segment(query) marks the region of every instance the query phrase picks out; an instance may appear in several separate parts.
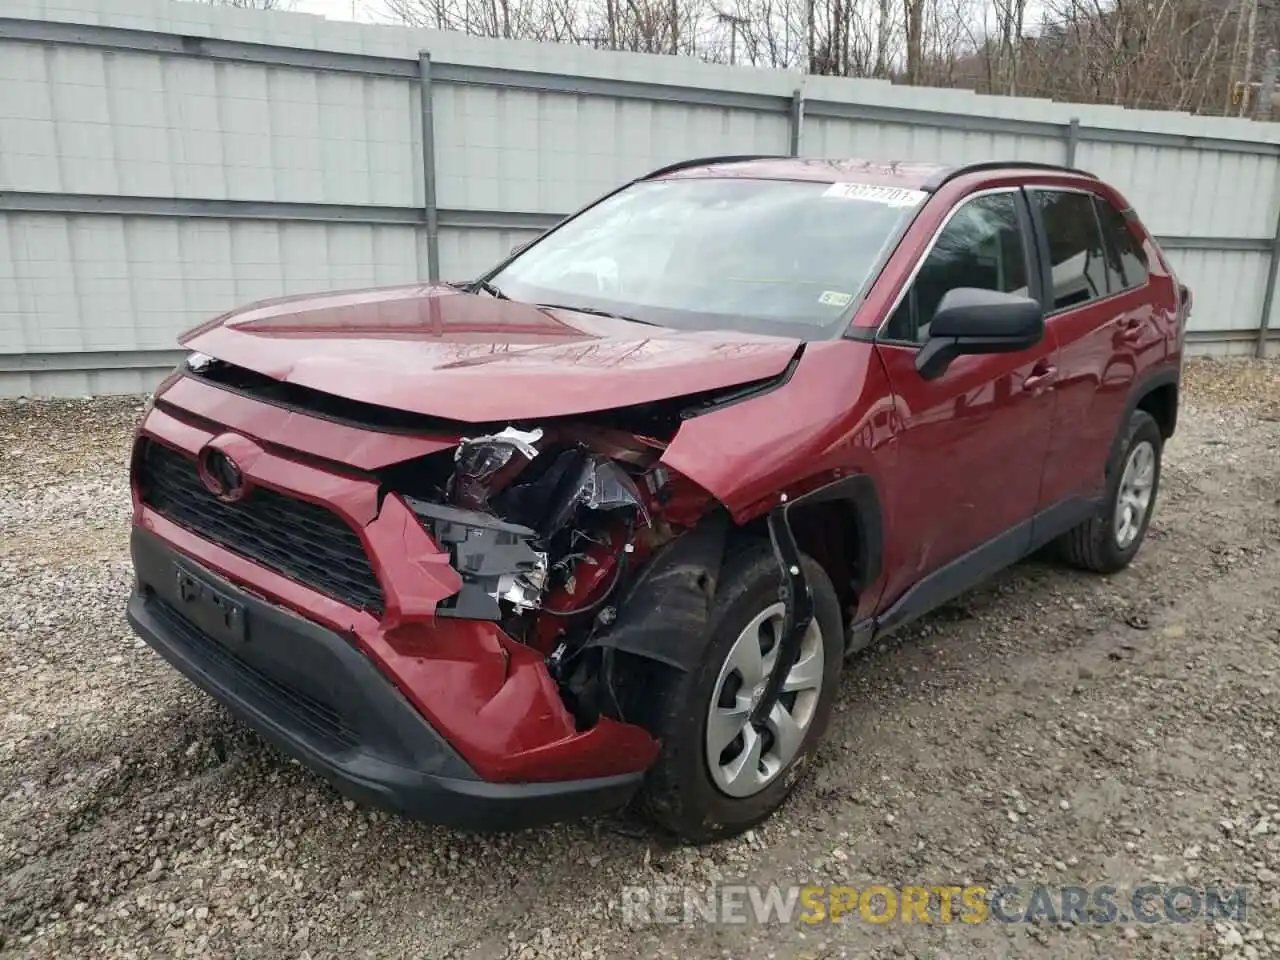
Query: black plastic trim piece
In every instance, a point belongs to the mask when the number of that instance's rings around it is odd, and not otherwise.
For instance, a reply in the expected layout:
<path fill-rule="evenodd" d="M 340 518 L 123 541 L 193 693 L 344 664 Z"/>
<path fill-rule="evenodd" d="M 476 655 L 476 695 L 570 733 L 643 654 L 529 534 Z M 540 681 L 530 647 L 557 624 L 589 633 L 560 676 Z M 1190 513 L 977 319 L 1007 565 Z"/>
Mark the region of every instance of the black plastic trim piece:
<path fill-rule="evenodd" d="M 851 502 L 859 523 L 856 564 L 858 575 L 853 587 L 860 593 L 879 577 L 883 560 L 883 523 L 879 497 L 872 478 L 864 474 L 857 474 L 839 479 L 780 505 L 769 513 L 767 523 L 771 541 L 784 578 L 780 594 L 787 609 L 775 668 L 762 697 L 753 713 L 753 721 L 763 722 L 778 696 L 789 664 L 794 661 L 795 655 L 814 613 L 812 594 L 803 575 L 799 549 L 790 524 L 791 511 L 823 503 L 841 500 Z M 874 625 L 867 622 L 864 629 L 855 628 L 846 639 L 846 653 L 869 643 L 874 634 Z"/>
<path fill-rule="evenodd" d="M 882 568 L 884 547 L 882 510 L 879 496 L 872 478 L 865 474 L 854 474 L 832 482 L 793 499 L 787 507 L 793 510 L 835 500 L 846 500 L 852 504 L 861 526 L 858 547 L 857 563 L 858 577 L 854 586 L 859 593 L 877 580 Z"/>
<path fill-rule="evenodd" d="M 1055 313 L 1052 297 L 1053 286 L 1052 281 L 1052 260 L 1047 238 L 1047 234 L 1041 209 L 1039 203 L 1035 201 L 1027 189 L 1021 191 L 1025 201 L 1024 208 L 1027 212 L 1033 232 L 1029 240 L 1034 246 L 1036 253 L 1035 260 L 1038 277 L 1038 286 L 1041 292 L 1039 298 L 1046 320 Z"/>
<path fill-rule="evenodd" d="M 875 617 L 875 640 L 910 623 L 1018 561 L 1079 523 L 1090 518 L 1099 508 L 1098 498 L 1076 497 L 1064 501 L 1034 515 L 969 551 L 918 581 L 887 609 Z"/>
<path fill-rule="evenodd" d="M 462 589 L 436 606 L 436 616 L 463 619 L 502 620 L 503 611 L 496 597 L 501 577 L 535 570 L 538 563 L 538 552 L 533 548 L 538 534 L 528 527 L 508 522 L 490 514 L 432 503 L 405 494 L 404 501 L 427 527 L 437 543 L 449 551 L 453 567 L 464 581 Z"/>
<path fill-rule="evenodd" d="M 1027 553 L 1034 552 L 1091 517 L 1099 510 L 1104 498 L 1079 496 L 1066 499 L 1038 513 L 1032 520 L 1031 542 Z"/>
<path fill-rule="evenodd" d="M 849 656 L 869 646 L 876 637 L 875 617 L 869 617 L 851 624 L 847 632 L 845 644 L 845 655 Z"/>
<path fill-rule="evenodd" d="M 586 645 L 611 648 L 665 664 L 685 672 L 693 672 L 699 667 L 708 638 L 708 616 L 719 578 L 730 522 L 727 512 L 719 510 L 708 516 L 693 529 L 663 546 L 642 570 L 617 605 L 617 619 L 608 627 L 592 635 Z"/>
<path fill-rule="evenodd" d="M 877 638 L 908 624 L 988 578 L 992 574 L 1015 563 L 1029 552 L 1032 533 L 1032 522 L 1029 518 L 964 554 L 916 582 L 891 606 L 876 618 L 876 634 Z"/>
<path fill-rule="evenodd" d="M 1122 445 L 1127 432 L 1128 424 L 1133 412 L 1137 410 L 1143 399 L 1155 390 L 1168 385 L 1180 386 L 1180 369 L 1166 368 L 1151 372 L 1136 382 L 1131 390 L 1123 411 L 1107 462 L 1106 476 L 1110 476 L 1112 471 L 1117 467 L 1123 452 Z M 1175 405 L 1169 436 L 1173 435 L 1177 421 L 1177 405 Z"/>
<path fill-rule="evenodd" d="M 692 405 L 681 410 L 678 418 L 683 421 L 713 413 L 728 407 L 772 392 L 788 384 L 792 378 L 799 364 L 805 349 L 805 344 L 801 343 L 782 372 L 773 377 L 724 388 L 714 392 L 710 399 L 703 400 L 702 405 Z"/>
<path fill-rule="evenodd" d="M 603 778 L 551 782 L 495 783 L 481 779 L 365 655 L 344 637 L 249 593 L 178 553 L 154 535 L 135 526 L 131 540 L 138 586 L 128 602 L 128 618 L 135 631 L 173 666 L 271 742 L 315 771 L 352 799 L 418 819 L 464 829 L 505 830 L 554 822 L 619 808 L 629 801 L 643 780 L 643 772 Z M 244 609 L 247 641 L 233 649 L 194 628 L 178 614 L 164 609 L 178 602 L 174 572 L 176 562 Z M 347 732 L 341 737 L 325 735 L 319 724 L 304 722 L 323 710 L 328 701 Z M 291 696 L 303 706 L 292 710 L 283 698 Z"/>
<path fill-rule="evenodd" d="M 813 620 L 814 610 L 813 596 L 803 572 L 800 553 L 787 518 L 791 503 L 776 506 L 768 515 L 767 524 L 774 554 L 778 562 L 782 578 L 778 594 L 785 607 L 781 636 L 775 641 L 777 646 L 772 673 L 767 679 L 765 689 L 752 711 L 750 722 L 760 726 L 765 722 L 777 701 L 786 677 L 796 659 L 803 638 Z"/>
<path fill-rule="evenodd" d="M 1047 292 L 1052 289 L 1051 283 L 1046 283 L 1046 273 L 1043 266 L 1048 262 L 1047 249 L 1042 247 L 1040 239 L 1042 233 L 1038 219 L 1033 213 L 1031 201 L 1025 190 L 1019 189 L 1015 196 L 1016 211 L 1021 234 L 1025 268 L 1028 284 L 1028 291 L 1032 299 L 1036 300 L 1044 311 Z"/>

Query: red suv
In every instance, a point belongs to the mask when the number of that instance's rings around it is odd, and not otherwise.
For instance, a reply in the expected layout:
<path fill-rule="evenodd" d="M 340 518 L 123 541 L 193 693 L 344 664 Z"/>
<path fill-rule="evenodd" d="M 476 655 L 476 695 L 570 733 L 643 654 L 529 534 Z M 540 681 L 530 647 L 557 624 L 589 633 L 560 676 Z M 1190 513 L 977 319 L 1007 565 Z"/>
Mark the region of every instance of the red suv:
<path fill-rule="evenodd" d="M 829 717 L 844 657 L 1051 541 L 1076 565 L 1104 573 L 1122 569 L 1139 549 L 1156 500 L 1162 444 L 1174 432 L 1188 293 L 1126 202 L 1113 188 L 1080 171 L 1017 162 L 959 167 L 758 157 L 699 160 L 664 168 L 605 195 L 474 281 L 276 299 L 229 313 L 183 336 L 190 358 L 158 389 L 133 449 L 133 627 L 172 664 L 274 742 L 357 798 L 425 819 L 475 828 L 551 821 L 637 802 L 660 825 L 693 842 L 731 835 L 768 817 L 804 772 Z"/>

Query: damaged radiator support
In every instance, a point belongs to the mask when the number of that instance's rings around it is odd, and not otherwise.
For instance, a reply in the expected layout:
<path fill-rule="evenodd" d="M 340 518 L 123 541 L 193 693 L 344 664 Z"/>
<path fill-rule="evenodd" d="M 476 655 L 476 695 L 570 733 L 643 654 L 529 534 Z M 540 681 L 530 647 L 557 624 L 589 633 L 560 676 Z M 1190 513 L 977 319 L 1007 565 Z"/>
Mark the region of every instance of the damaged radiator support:
<path fill-rule="evenodd" d="M 791 503 L 784 503 L 773 509 L 768 516 L 767 524 L 774 553 L 783 575 L 779 593 L 785 608 L 782 632 L 777 642 L 773 670 L 768 678 L 764 692 L 753 711 L 751 722 L 762 725 L 780 696 L 782 686 L 796 658 L 804 636 L 812 621 L 814 613 L 813 598 L 802 569 L 800 552 L 790 526 L 788 515 Z"/>
<path fill-rule="evenodd" d="M 535 531 L 519 524 L 510 523 L 490 514 L 431 503 L 406 495 L 405 501 L 419 518 L 428 523 L 436 540 L 450 551 L 452 562 L 463 579 L 463 589 L 435 610 L 438 616 L 472 619 L 500 620 L 502 614 L 499 597 L 510 598 L 513 587 L 518 590 L 522 580 L 534 580 L 533 586 L 539 587 L 546 571 L 546 555 L 534 548 Z"/>

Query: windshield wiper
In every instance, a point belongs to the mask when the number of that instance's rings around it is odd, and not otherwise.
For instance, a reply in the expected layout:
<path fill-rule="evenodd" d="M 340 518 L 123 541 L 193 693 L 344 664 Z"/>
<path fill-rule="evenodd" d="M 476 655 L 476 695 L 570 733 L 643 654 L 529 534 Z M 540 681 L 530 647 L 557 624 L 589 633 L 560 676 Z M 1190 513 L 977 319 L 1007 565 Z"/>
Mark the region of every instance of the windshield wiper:
<path fill-rule="evenodd" d="M 477 279 L 470 284 L 471 292 L 482 291 L 497 299 L 509 300 L 511 298 L 506 294 L 497 286 L 486 279 Z"/>
<path fill-rule="evenodd" d="M 591 307 L 549 303 L 538 303 L 537 307 L 552 309 L 560 309 L 613 319 L 621 320 L 651 326 L 661 326 L 661 324 Z"/>
<path fill-rule="evenodd" d="M 446 285 L 469 293 L 484 292 L 497 299 L 509 300 L 511 298 L 499 288 L 486 279 L 479 279 L 465 282 L 446 283 Z"/>

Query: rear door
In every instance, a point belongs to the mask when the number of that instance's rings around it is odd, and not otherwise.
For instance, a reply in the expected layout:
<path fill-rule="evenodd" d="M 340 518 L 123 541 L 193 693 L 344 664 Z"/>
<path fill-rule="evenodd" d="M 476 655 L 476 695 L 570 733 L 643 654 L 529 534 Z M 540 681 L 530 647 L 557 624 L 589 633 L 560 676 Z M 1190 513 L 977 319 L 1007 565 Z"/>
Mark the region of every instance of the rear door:
<path fill-rule="evenodd" d="M 900 552 L 890 564 L 883 600 L 892 602 L 917 581 L 980 547 L 992 547 L 947 574 L 950 594 L 1023 555 L 1030 542 L 1029 520 L 1036 509 L 1053 412 L 1054 342 L 1049 333 L 1038 345 L 1018 353 L 959 356 L 937 379 L 924 380 L 915 368 L 917 352 L 926 340 L 931 316 L 946 291 L 960 286 L 1036 295 L 1040 291 L 1030 221 L 1021 191 L 1014 187 L 985 191 L 962 200 L 935 235 L 903 297 L 883 325 L 876 340 L 894 392 L 900 424 L 890 506 L 894 548 Z"/>
<path fill-rule="evenodd" d="M 1062 507 L 1068 516 L 1082 498 L 1097 495 L 1104 489 L 1106 461 L 1141 362 L 1140 353 L 1153 345 L 1162 350 L 1162 342 L 1155 326 L 1144 254 L 1125 225 L 1124 217 L 1105 197 L 1084 188 L 1028 187 L 1032 216 L 1037 225 L 1044 273 L 1046 324 L 1058 344 L 1057 399 L 1039 505 L 1041 512 Z"/>

